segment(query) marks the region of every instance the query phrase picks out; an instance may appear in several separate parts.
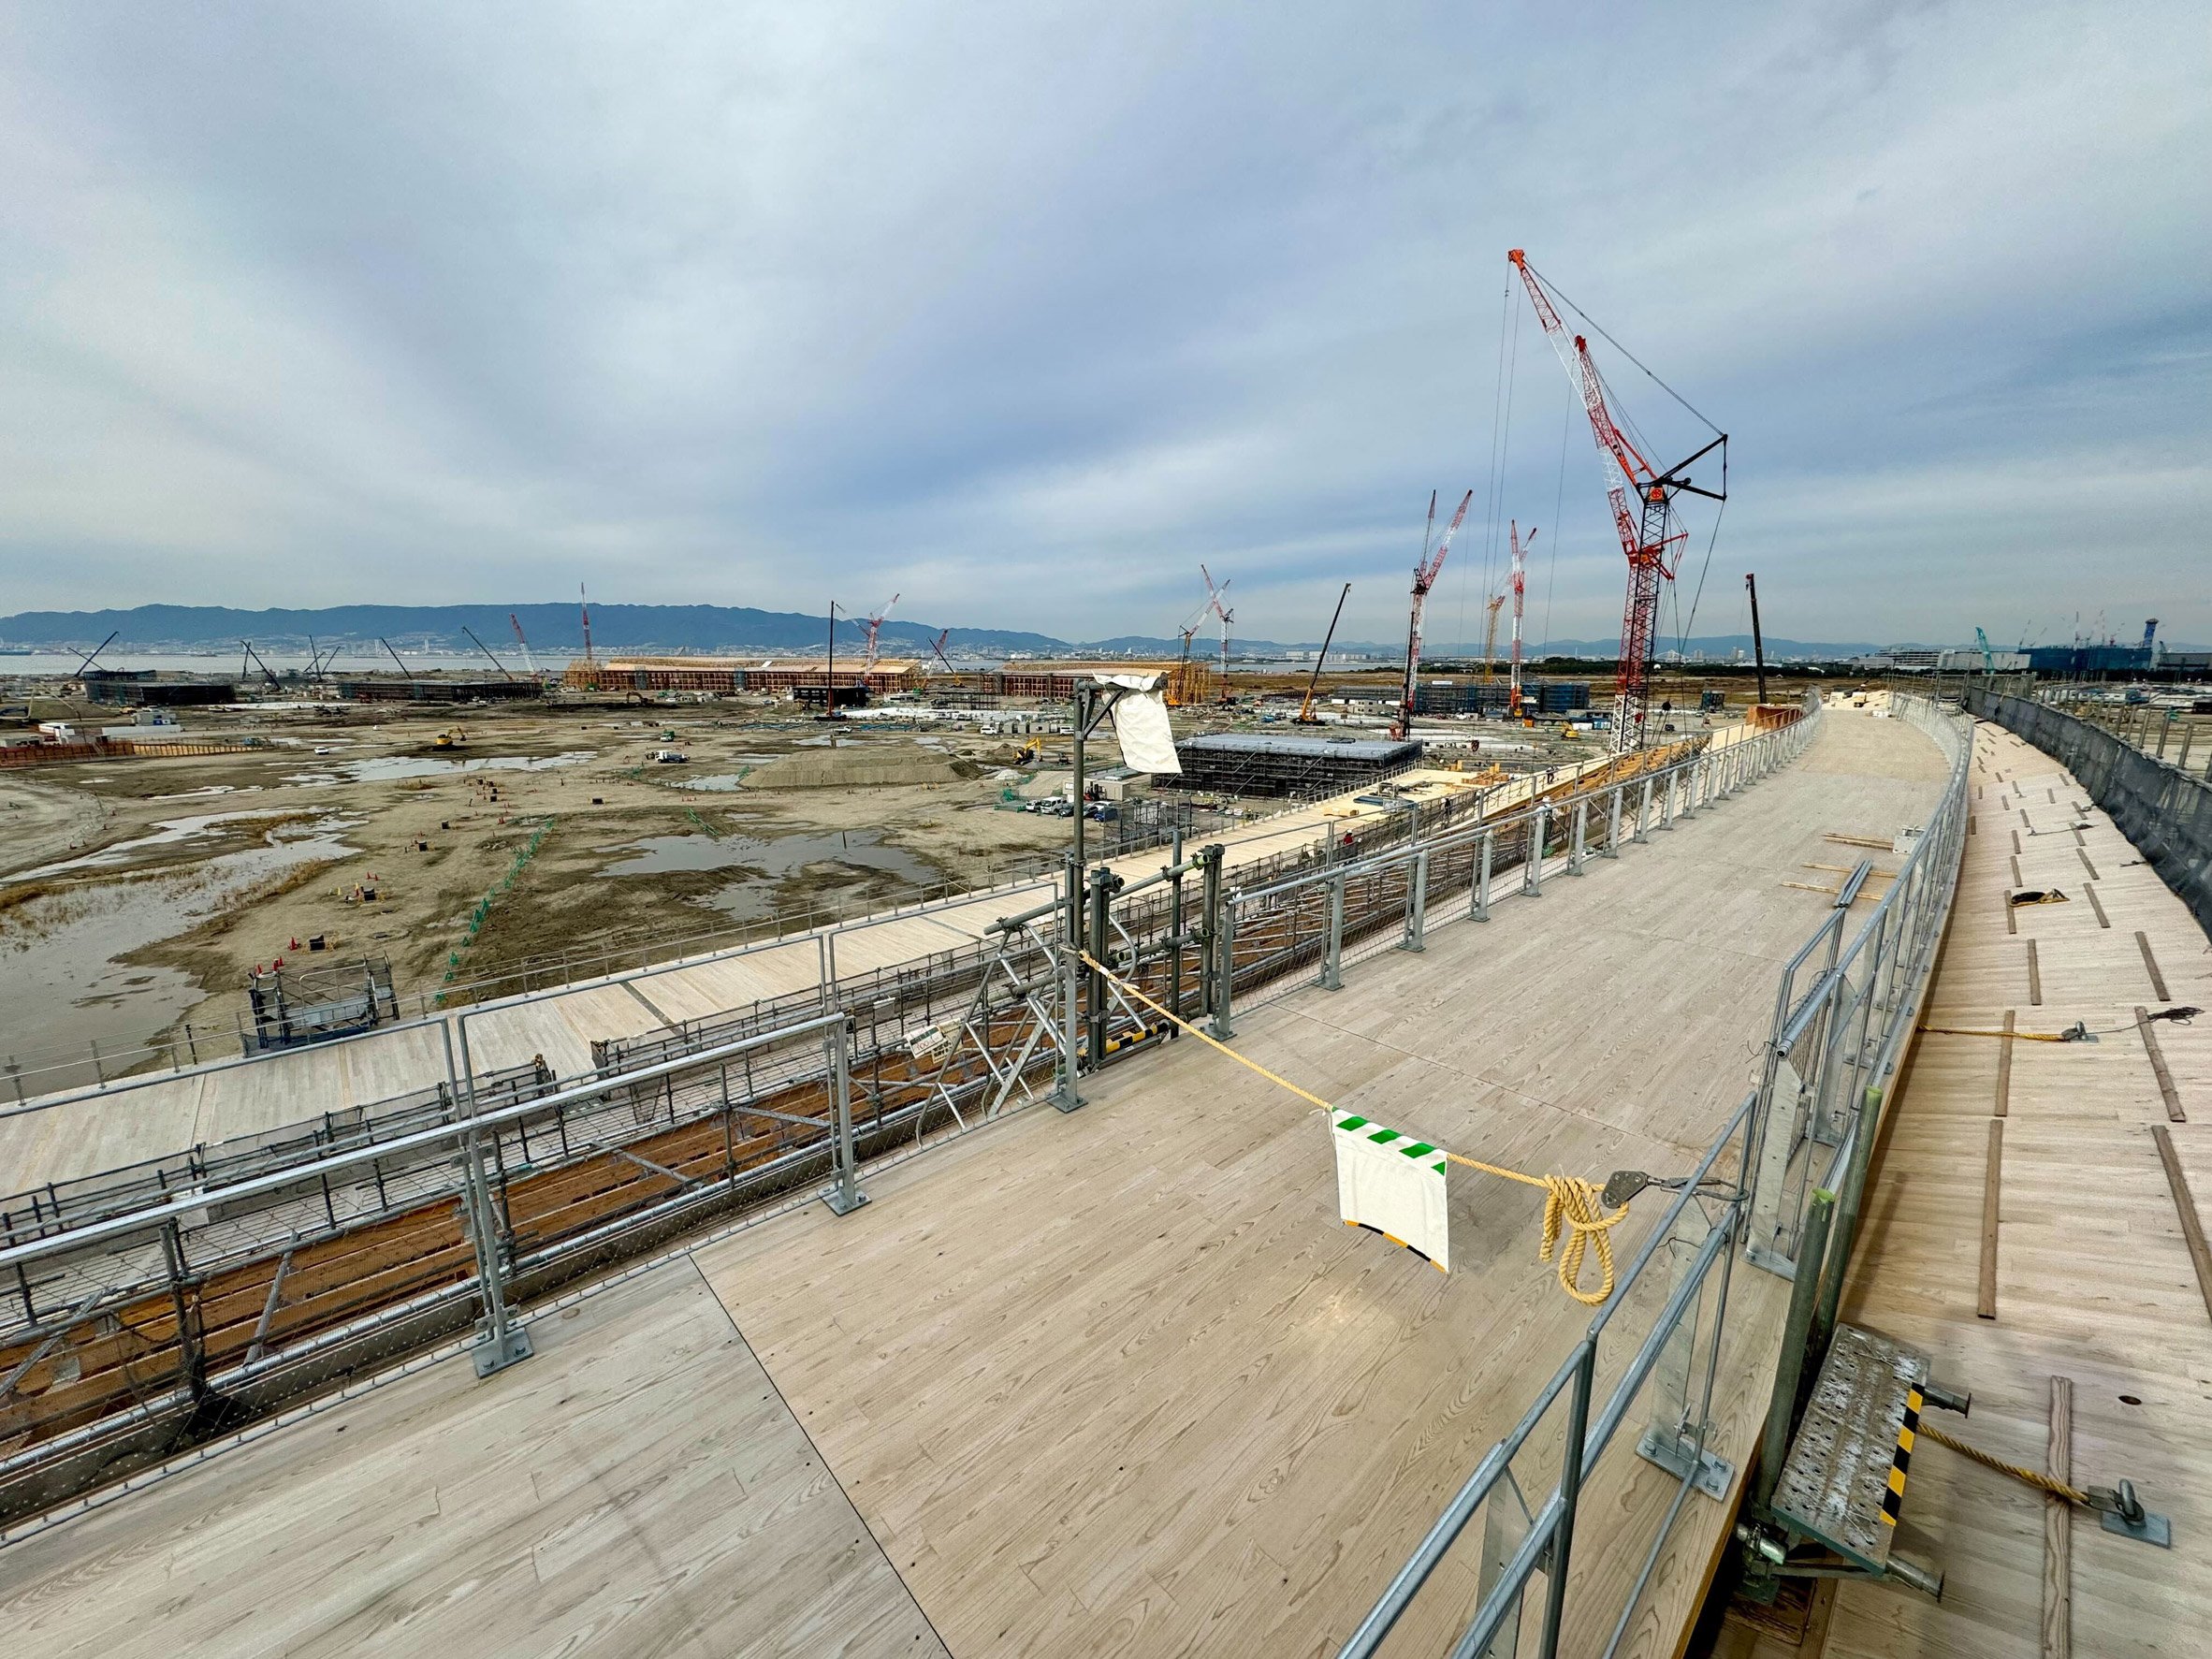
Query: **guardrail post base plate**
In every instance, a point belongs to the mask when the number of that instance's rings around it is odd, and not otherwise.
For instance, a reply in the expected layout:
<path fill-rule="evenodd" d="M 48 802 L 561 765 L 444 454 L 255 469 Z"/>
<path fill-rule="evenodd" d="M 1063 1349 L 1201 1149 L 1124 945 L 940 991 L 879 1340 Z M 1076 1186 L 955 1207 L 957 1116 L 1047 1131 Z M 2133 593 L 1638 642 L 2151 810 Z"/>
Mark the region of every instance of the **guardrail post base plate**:
<path fill-rule="evenodd" d="M 1637 1446 L 1637 1454 L 1681 1479 L 1688 1476 L 1695 1457 L 1696 1472 L 1694 1482 L 1695 1489 L 1717 1500 L 1724 1499 L 1735 1477 L 1735 1465 L 1710 1449 L 1700 1452 L 1694 1438 L 1687 1435 L 1666 1436 L 1655 1428 L 1646 1428 Z"/>
<path fill-rule="evenodd" d="M 532 1356 L 533 1347 L 527 1331 L 519 1326 L 510 1326 L 502 1335 L 486 1337 L 472 1349 L 472 1359 L 476 1375 L 482 1379 Z"/>
<path fill-rule="evenodd" d="M 865 1192 L 855 1190 L 849 1202 L 840 1186 L 833 1184 L 822 1195 L 822 1201 L 836 1215 L 842 1215 L 850 1214 L 870 1201 Z"/>

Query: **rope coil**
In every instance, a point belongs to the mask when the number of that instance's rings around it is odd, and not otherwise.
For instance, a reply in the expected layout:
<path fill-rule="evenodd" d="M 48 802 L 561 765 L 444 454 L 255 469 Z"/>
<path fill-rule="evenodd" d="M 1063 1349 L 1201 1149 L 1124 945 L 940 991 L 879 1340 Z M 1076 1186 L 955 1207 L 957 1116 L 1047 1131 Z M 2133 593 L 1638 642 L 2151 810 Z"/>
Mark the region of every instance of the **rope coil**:
<path fill-rule="evenodd" d="M 1602 1186 L 1581 1178 L 1554 1173 L 1539 1176 L 1446 1151 L 1448 1161 L 1546 1192 L 1539 1260 L 1554 1263 L 1562 1290 L 1582 1305 L 1599 1307 L 1608 1300 L 1617 1283 L 1615 1262 L 1609 1232 L 1630 1214 L 1626 1201 L 1608 1213 Z M 1084 952 L 1076 953 L 1080 961 L 1113 985 L 1191 1036 L 1263 1078 L 1326 1113 L 1332 1104 L 1244 1055 L 1179 1016 Z M 1601 1277 L 1597 1289 L 1585 1291 L 1579 1283 L 1584 1267 L 1594 1252 Z"/>

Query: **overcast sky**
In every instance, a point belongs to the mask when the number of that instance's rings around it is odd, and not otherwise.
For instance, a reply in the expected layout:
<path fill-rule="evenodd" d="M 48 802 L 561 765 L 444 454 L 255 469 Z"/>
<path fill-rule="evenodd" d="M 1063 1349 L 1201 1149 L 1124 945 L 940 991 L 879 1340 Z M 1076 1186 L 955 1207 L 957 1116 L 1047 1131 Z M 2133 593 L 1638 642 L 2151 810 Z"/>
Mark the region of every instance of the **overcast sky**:
<path fill-rule="evenodd" d="M 1741 573 L 1756 569 L 1768 632 L 1797 638 L 2062 640 L 2102 612 L 2113 633 L 2211 641 L 2212 40 L 2201 0 L 2169 5 L 1157 6 L 361 4 L 0 7 L 0 612 L 171 602 L 260 605 L 595 598 L 810 610 L 900 599 L 902 618 L 1089 637 L 1172 631 L 1202 599 L 1198 562 L 1230 579 L 1240 634 L 1314 639 L 1348 579 L 1347 636 L 1398 637 L 1430 490 L 1477 499 L 1432 605 L 1431 639 L 1477 638 L 1507 516 L 1540 526 L 1528 586 L 1532 638 L 1615 634 L 1624 570 L 1565 375 L 1506 281 L 1512 245 L 1734 439 L 1731 490 L 1694 632 L 1742 627 Z M 1608 378 L 1656 449 L 1687 453 L 1703 429 L 1602 343 Z M 1713 518 L 1698 510 L 1668 633 L 1687 620 Z"/>

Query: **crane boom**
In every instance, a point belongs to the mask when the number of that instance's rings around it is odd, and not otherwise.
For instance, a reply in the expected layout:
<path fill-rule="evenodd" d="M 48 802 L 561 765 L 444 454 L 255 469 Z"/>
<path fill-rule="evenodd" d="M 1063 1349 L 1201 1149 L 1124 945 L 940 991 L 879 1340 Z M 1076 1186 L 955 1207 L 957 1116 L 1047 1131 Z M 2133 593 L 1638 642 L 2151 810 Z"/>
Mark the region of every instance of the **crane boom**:
<path fill-rule="evenodd" d="M 1509 687 L 1509 714 L 1518 719 L 1522 711 L 1522 670 L 1523 621 L 1526 577 L 1526 552 L 1537 533 L 1534 526 L 1526 542 L 1520 538 L 1516 521 L 1509 520 L 1509 537 L 1511 551 L 1511 589 L 1513 606 Z"/>
<path fill-rule="evenodd" d="M 862 672 L 864 677 L 874 669 L 879 660 L 879 635 L 880 628 L 900 597 L 895 591 L 889 601 L 879 610 L 861 620 L 860 624 L 865 632 L 866 642 L 866 656 Z"/>
<path fill-rule="evenodd" d="M 510 624 L 518 645 L 522 649 L 530 675 L 533 680 L 539 677 L 533 655 L 529 645 L 522 627 L 516 613 L 510 612 Z"/>
<path fill-rule="evenodd" d="M 1585 337 L 1569 335 L 1541 280 L 1527 263 L 1523 249 L 1509 250 L 1508 261 L 1520 274 L 1541 324 L 1576 390 L 1593 431 L 1616 531 L 1630 569 L 1622 631 L 1615 720 L 1615 749 L 1623 753 L 1639 749 L 1644 744 L 1660 584 L 1674 577 L 1670 551 L 1678 550 L 1685 534 L 1675 527 L 1673 499 L 1683 490 L 1720 502 L 1726 499 L 1726 434 L 1723 433 L 1678 464 L 1661 473 L 1645 458 L 1616 420 Z M 1717 492 L 1693 484 L 1686 469 L 1716 449 L 1722 454 L 1722 487 Z M 1637 511 L 1629 510 L 1630 494 L 1637 498 Z"/>
<path fill-rule="evenodd" d="M 1472 498 L 1472 488 L 1465 493 L 1442 539 L 1430 550 L 1425 531 L 1423 553 L 1413 573 L 1406 668 L 1399 717 L 1392 735 L 1403 740 L 1410 735 L 1416 711 L 1418 677 L 1425 602 L 1447 558 L 1450 545 L 1464 521 Z M 1433 531 L 1435 499 L 1433 491 L 1428 525 Z"/>
<path fill-rule="evenodd" d="M 1317 655 L 1302 707 L 1295 723 L 1303 724 L 1317 723 L 1312 712 L 1318 678 L 1338 621 L 1351 584 L 1347 581 L 1343 588 L 1321 648 Z"/>
<path fill-rule="evenodd" d="M 1234 618 L 1234 609 L 1224 606 L 1223 600 L 1230 584 L 1228 580 L 1216 585 L 1205 564 L 1201 561 L 1201 570 L 1209 593 L 1208 606 L 1218 618 L 1220 627 L 1220 664 L 1221 683 L 1219 702 L 1226 704 L 1233 702 L 1229 680 L 1230 629 Z"/>

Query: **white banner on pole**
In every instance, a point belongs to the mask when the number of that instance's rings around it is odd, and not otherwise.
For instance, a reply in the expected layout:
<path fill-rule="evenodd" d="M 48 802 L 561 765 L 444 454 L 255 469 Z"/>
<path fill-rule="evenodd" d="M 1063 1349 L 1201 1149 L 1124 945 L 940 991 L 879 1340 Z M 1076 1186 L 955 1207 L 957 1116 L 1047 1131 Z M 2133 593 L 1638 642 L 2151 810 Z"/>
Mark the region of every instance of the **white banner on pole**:
<path fill-rule="evenodd" d="M 1133 770 L 1151 775 L 1179 775 L 1182 771 L 1164 699 L 1157 675 L 1116 675 L 1100 677 L 1103 682 L 1124 688 L 1125 694 L 1114 703 L 1113 710 L 1115 733 L 1124 764 Z"/>
<path fill-rule="evenodd" d="M 1447 1154 L 1443 1150 L 1345 1110 L 1331 1109 L 1331 1135 L 1335 1156 L 1341 1217 L 1346 1224 L 1371 1228 L 1390 1240 L 1425 1257 L 1440 1271 L 1448 1272 L 1448 1227 L 1446 1181 Z"/>

